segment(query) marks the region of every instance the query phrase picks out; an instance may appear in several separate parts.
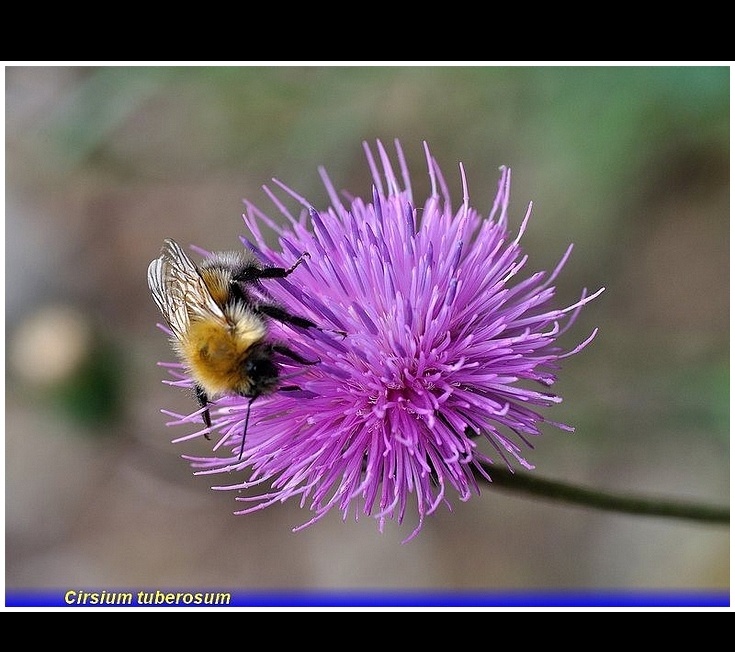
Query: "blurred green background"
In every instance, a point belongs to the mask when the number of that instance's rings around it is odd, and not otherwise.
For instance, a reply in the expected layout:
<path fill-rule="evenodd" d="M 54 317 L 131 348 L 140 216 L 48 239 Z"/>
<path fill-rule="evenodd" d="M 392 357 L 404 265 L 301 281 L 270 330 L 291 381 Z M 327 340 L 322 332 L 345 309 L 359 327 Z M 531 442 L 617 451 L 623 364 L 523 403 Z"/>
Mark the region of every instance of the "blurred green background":
<path fill-rule="evenodd" d="M 598 325 L 599 336 L 583 353 L 567 360 L 555 389 L 565 400 L 545 416 L 577 426 L 575 435 L 548 428 L 527 456 L 541 476 L 604 489 L 727 505 L 729 501 L 729 67 L 452 67 L 6 67 L 5 71 L 6 119 L 6 588 L 97 588 L 382 589 L 723 589 L 729 587 L 729 528 L 598 512 L 484 488 L 482 496 L 438 510 L 415 541 L 399 545 L 411 528 L 390 523 L 382 535 L 371 518 L 343 522 L 336 512 L 302 533 L 290 532 L 310 516 L 294 502 L 235 518 L 234 494 L 211 492 L 206 478 L 193 477 L 181 454 L 203 452 L 203 443 L 170 444 L 184 430 L 165 428 L 161 407 L 190 412 L 191 397 L 165 385 L 157 361 L 172 359 L 146 284 L 146 268 L 167 236 L 212 250 L 234 248 L 245 230 L 240 218 L 244 196 L 276 216 L 260 187 L 276 176 L 321 207 L 328 202 L 316 168 L 324 164 L 336 186 L 369 199 L 370 181 L 361 142 L 399 138 L 409 161 L 417 201 L 428 189 L 422 143 L 426 139 L 460 203 L 459 161 L 466 167 L 472 206 L 487 212 L 496 191 L 499 165 L 512 166 L 511 228 L 518 228 L 530 200 L 535 213 L 523 240 L 531 269 L 551 269 L 572 241 L 576 249 L 558 281 L 559 303 L 573 303 L 583 287 L 608 290 L 585 309 L 564 342 L 570 349 Z"/>

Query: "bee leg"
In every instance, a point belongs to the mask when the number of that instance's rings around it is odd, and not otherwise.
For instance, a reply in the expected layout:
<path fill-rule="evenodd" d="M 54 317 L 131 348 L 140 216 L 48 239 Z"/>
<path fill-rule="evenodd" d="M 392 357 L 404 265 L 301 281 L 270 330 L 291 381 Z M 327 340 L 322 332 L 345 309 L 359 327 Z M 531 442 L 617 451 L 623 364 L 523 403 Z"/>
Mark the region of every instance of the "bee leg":
<path fill-rule="evenodd" d="M 296 315 L 291 314 L 279 306 L 266 304 L 262 304 L 257 307 L 257 311 L 275 320 L 280 322 L 297 326 L 304 328 L 318 328 L 316 324 L 310 320 Z"/>
<path fill-rule="evenodd" d="M 250 265 L 233 277 L 233 281 L 246 284 L 256 282 L 263 279 L 286 278 L 310 255 L 305 251 L 290 268 L 274 267 L 261 267 L 257 265 Z M 257 307 L 259 312 L 278 321 L 304 328 L 316 328 L 321 331 L 326 331 L 311 320 L 291 314 L 277 305 L 264 304 Z M 333 332 L 345 338 L 347 332 L 338 330 Z"/>
<path fill-rule="evenodd" d="M 211 429 L 212 425 L 210 412 L 207 406 L 208 406 L 209 402 L 206 394 L 202 387 L 198 386 L 195 387 L 196 397 L 201 408 L 202 407 L 206 407 L 205 411 L 202 413 L 202 417 L 205 424 L 207 428 Z M 208 432 L 204 435 L 207 440 L 211 438 Z"/>
<path fill-rule="evenodd" d="M 250 416 L 251 406 L 257 395 L 256 396 L 252 396 L 248 402 L 244 426 L 243 431 L 240 451 L 238 461 L 242 459 L 244 448 L 249 422 Z"/>
<path fill-rule="evenodd" d="M 309 257 L 308 253 L 303 253 L 290 268 L 274 267 L 262 267 L 258 265 L 249 265 L 232 279 L 236 281 L 246 283 L 251 283 L 255 281 L 263 279 L 284 278 L 288 276 L 302 263 L 305 258 Z"/>
<path fill-rule="evenodd" d="M 270 267 L 265 267 L 260 269 L 259 278 L 284 278 L 290 275 L 304 260 L 304 259 L 309 257 L 309 253 L 303 253 L 295 262 L 293 265 L 288 268 Z"/>
<path fill-rule="evenodd" d="M 262 304 L 257 307 L 257 311 L 277 321 L 284 323 L 293 325 L 307 329 L 310 328 L 315 328 L 320 331 L 333 333 L 342 337 L 346 337 L 346 331 L 325 329 L 320 327 L 310 320 L 296 315 L 291 314 L 279 306 L 267 304 Z"/>
<path fill-rule="evenodd" d="M 277 344 L 272 344 L 271 347 L 272 350 L 285 356 L 290 358 L 295 361 L 301 364 L 308 365 L 318 364 L 321 360 L 311 360 L 304 357 L 285 346 Z"/>

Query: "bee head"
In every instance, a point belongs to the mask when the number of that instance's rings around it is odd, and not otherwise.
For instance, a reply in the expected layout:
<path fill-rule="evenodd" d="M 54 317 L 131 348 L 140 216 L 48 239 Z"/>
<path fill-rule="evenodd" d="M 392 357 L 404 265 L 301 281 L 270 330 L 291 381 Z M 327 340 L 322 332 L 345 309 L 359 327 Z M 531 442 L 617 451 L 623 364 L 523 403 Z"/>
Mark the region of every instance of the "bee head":
<path fill-rule="evenodd" d="M 247 355 L 241 364 L 241 371 L 243 378 L 248 380 L 249 389 L 244 395 L 253 397 L 267 392 L 275 386 L 277 382 L 279 373 L 277 365 L 273 360 L 273 355 L 272 348 L 267 344 L 263 343 L 259 343 L 250 348 Z"/>

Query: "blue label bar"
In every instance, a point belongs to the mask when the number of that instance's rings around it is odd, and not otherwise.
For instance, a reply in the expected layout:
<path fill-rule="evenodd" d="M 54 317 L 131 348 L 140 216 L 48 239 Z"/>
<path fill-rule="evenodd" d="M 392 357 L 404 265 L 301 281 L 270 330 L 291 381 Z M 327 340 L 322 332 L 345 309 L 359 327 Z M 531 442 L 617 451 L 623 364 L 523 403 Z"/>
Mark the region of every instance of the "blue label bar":
<path fill-rule="evenodd" d="M 219 589 L 88 589 L 73 588 L 49 590 L 7 590 L 5 596 L 6 607 L 202 607 L 482 607 L 730 607 L 730 596 L 728 591 L 691 591 L 677 592 L 655 591 L 602 591 L 482 592 L 380 591 L 316 592 L 262 591 L 248 592 Z"/>

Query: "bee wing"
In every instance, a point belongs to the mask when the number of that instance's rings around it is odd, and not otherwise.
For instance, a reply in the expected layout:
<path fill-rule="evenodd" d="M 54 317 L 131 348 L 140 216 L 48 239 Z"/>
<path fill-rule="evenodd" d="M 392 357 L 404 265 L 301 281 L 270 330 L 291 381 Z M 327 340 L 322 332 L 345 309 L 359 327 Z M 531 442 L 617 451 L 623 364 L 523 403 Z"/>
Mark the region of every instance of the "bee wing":
<path fill-rule="evenodd" d="M 176 338 L 180 340 L 185 336 L 192 316 L 217 320 L 226 323 L 225 316 L 212 297 L 195 265 L 184 251 L 174 240 L 166 239 L 161 256 L 150 263 L 148 270 L 148 283 L 153 298 Z"/>

